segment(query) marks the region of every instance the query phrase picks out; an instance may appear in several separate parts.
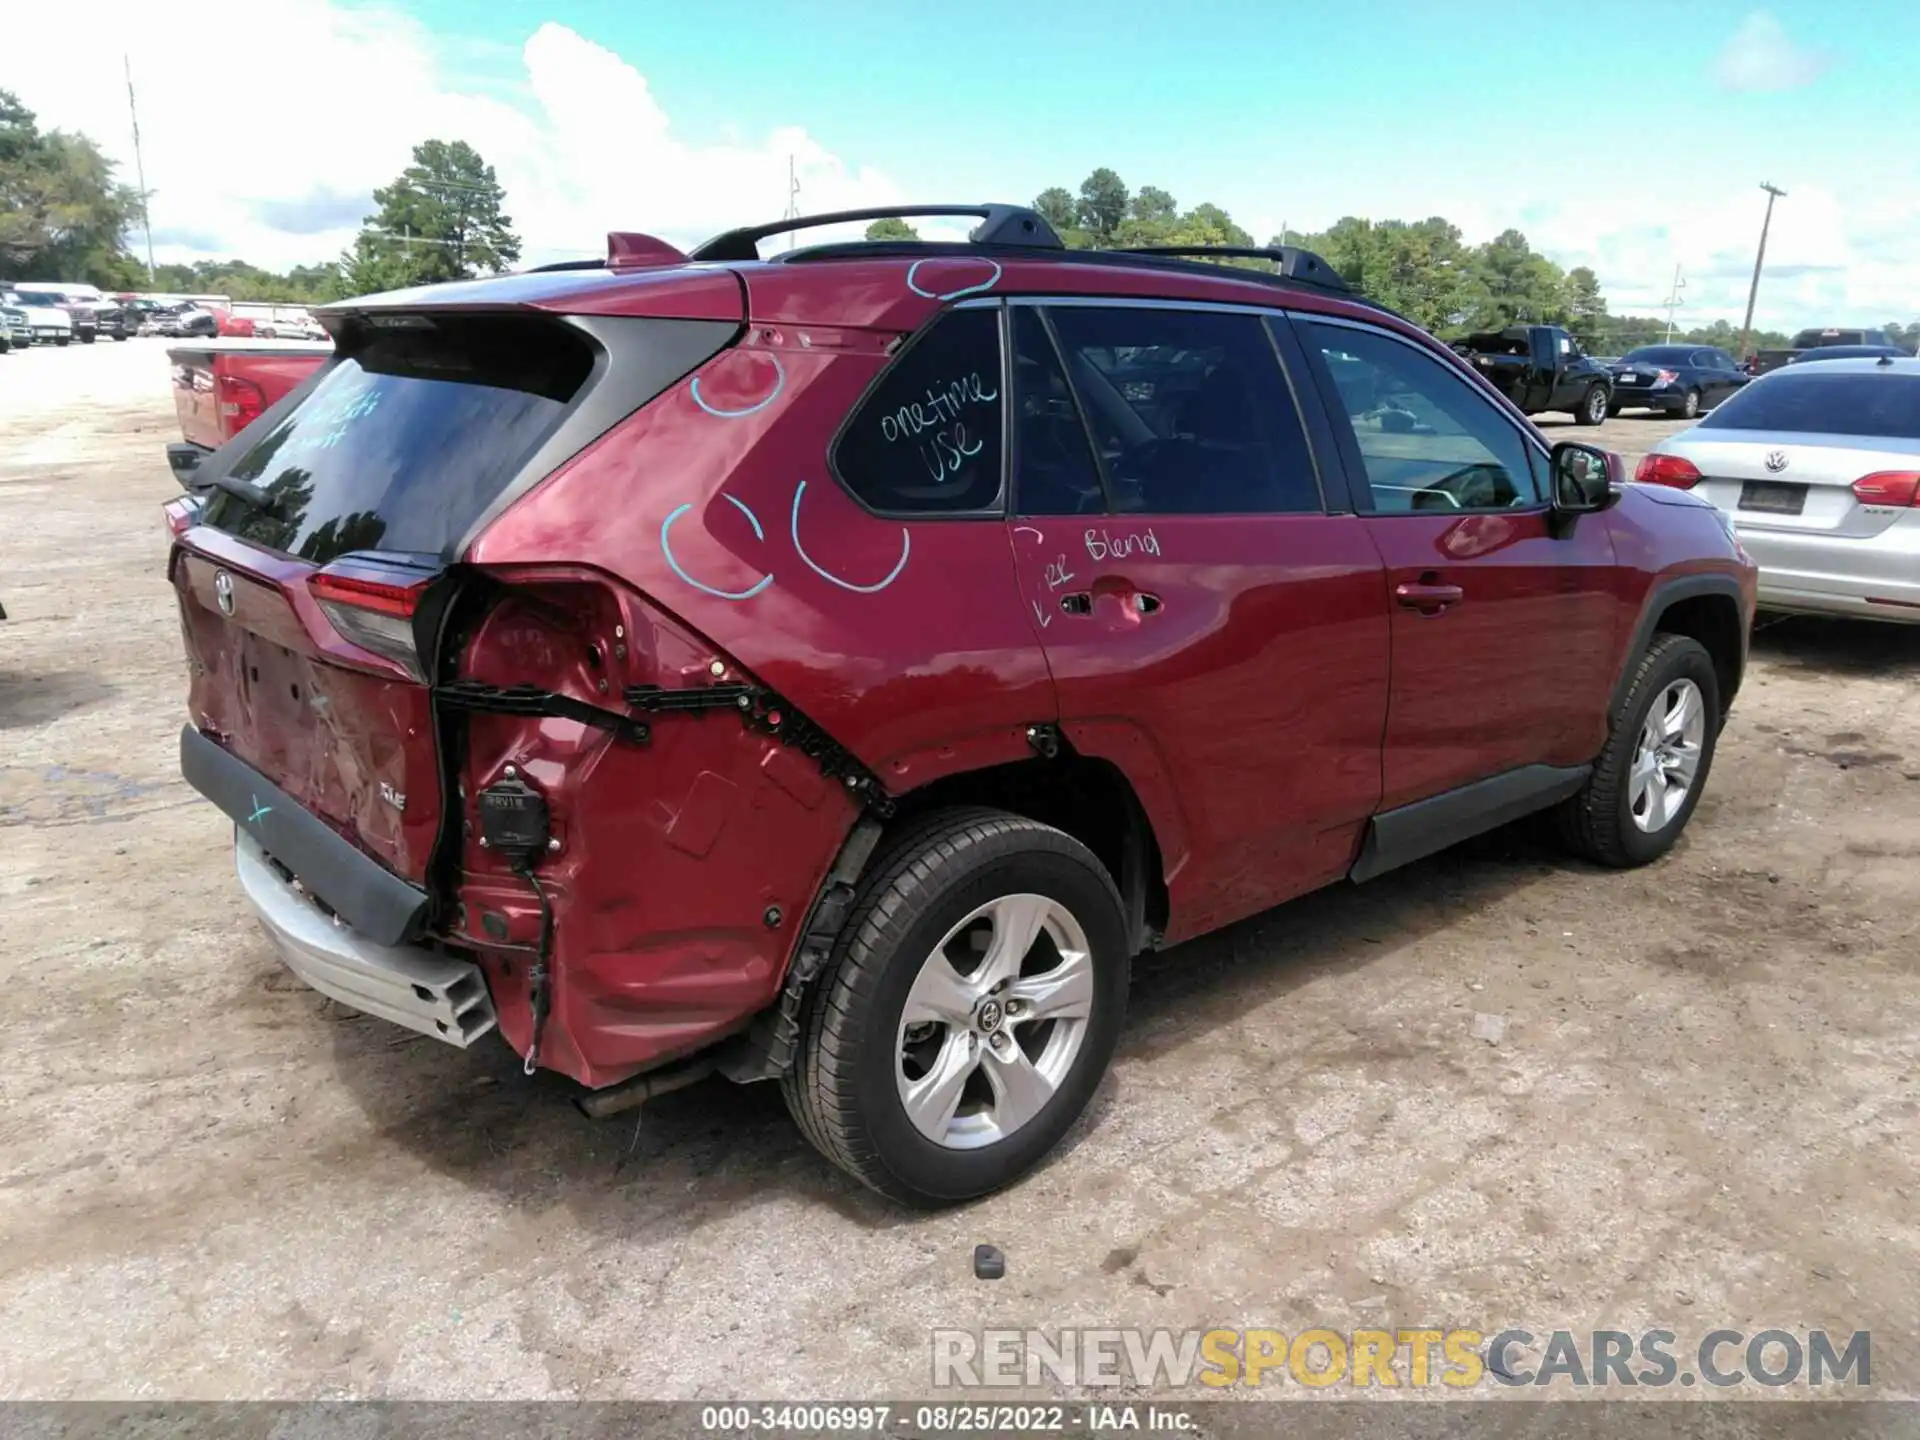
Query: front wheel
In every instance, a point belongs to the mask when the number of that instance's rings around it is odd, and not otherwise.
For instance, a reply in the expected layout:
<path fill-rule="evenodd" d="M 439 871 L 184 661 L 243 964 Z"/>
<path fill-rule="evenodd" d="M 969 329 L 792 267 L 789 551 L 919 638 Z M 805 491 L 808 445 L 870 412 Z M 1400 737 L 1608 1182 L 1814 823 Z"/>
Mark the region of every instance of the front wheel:
<path fill-rule="evenodd" d="M 808 1141 L 855 1178 L 895 1200 L 928 1208 L 971 1199 L 1013 1182 L 1051 1151 L 1091 1100 L 1112 1056 L 1125 1003 L 1130 957 L 1121 899 L 1101 862 L 1072 836 L 1034 821 L 989 809 L 938 812 L 910 829 L 874 865 L 828 965 L 814 983 L 803 1010 L 801 1052 L 781 1091 Z"/>
<path fill-rule="evenodd" d="M 96 333 L 83 333 L 80 338 L 83 344 L 90 345 L 94 343 L 97 337 Z"/>
<path fill-rule="evenodd" d="M 1698 641 L 1682 635 L 1660 634 L 1641 659 L 1622 703 L 1612 718 L 1609 738 L 1584 788 L 1563 804 L 1559 815 L 1563 837 L 1574 851 L 1600 864 L 1622 869 L 1649 863 L 1670 849 L 1686 826 L 1708 779 L 1720 725 L 1718 682 L 1710 654 Z"/>
<path fill-rule="evenodd" d="M 1599 425 L 1607 418 L 1610 400 L 1606 387 L 1597 383 L 1587 391 L 1575 413 L 1576 424 L 1590 426 Z"/>

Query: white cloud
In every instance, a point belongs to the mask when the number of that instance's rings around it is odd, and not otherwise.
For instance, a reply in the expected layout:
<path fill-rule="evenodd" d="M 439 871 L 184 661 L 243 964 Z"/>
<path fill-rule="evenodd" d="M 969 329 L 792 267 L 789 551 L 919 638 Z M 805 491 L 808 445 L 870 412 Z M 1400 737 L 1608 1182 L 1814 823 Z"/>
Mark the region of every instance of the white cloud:
<path fill-rule="evenodd" d="M 442 41 L 396 10 L 315 0 L 248 0 L 246 46 L 232 61 L 209 63 L 180 47 L 176 16 L 143 0 L 111 0 L 90 14 L 90 32 L 114 37 L 108 60 L 125 50 L 133 65 L 157 259 L 238 257 L 273 268 L 330 259 L 350 243 L 376 187 L 390 182 L 409 161 L 411 145 L 430 137 L 467 139 L 497 170 L 528 262 L 597 253 L 609 228 L 650 230 L 682 244 L 735 224 L 775 217 L 785 208 L 791 154 L 808 211 L 896 203 L 900 194 L 886 175 L 844 162 L 797 126 L 706 145 L 677 136 L 639 71 L 611 51 L 559 24 L 542 24 L 515 53 Z M 0 77 L 48 126 L 83 131 L 98 141 L 132 182 L 134 167 L 125 87 L 117 64 L 27 65 L 23 57 L 70 50 L 71 23 L 56 7 L 36 6 L 10 18 Z"/>
<path fill-rule="evenodd" d="M 1723 89 L 1736 92 L 1777 92 L 1800 88 L 1816 81 L 1830 67 L 1831 57 L 1817 49 L 1796 47 L 1779 21 L 1764 9 L 1748 14 L 1712 63 L 1712 75 Z"/>

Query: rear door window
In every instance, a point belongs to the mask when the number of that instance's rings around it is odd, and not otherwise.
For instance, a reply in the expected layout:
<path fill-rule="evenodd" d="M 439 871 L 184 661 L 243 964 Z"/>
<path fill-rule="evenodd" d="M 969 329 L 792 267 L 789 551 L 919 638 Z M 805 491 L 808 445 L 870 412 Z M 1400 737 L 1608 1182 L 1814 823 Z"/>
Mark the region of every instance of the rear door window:
<path fill-rule="evenodd" d="M 1095 445 L 1113 509 L 1118 513 L 1177 514 L 1261 514 L 1319 512 L 1323 502 L 1300 413 L 1261 319 L 1255 314 L 1165 308 L 1060 306 L 1048 312 L 1070 382 Z"/>
<path fill-rule="evenodd" d="M 262 488 L 273 502 L 265 510 L 227 492 L 217 492 L 206 510 L 205 522 L 261 546 L 321 565 L 361 548 L 446 556 L 559 423 L 591 370 L 594 354 L 582 335 L 549 321 L 447 316 L 426 329 L 380 332 L 329 371 L 303 401 L 240 457 L 228 474 Z"/>
<path fill-rule="evenodd" d="M 1848 370 L 1837 374 L 1832 365 L 1806 365 L 1776 372 L 1735 392 L 1701 422 L 1702 428 L 1793 433 L 1816 433 L 1883 438 L 1920 439 L 1920 374 Z"/>
<path fill-rule="evenodd" d="M 1003 478 L 1003 417 L 998 308 L 984 307 L 948 311 L 909 344 L 850 417 L 834 446 L 833 466 L 844 486 L 872 510 L 885 514 L 918 515 L 994 512 L 1000 507 Z"/>
<path fill-rule="evenodd" d="M 1108 508 L 1087 433 L 1057 350 L 1039 311 L 1029 305 L 1012 309 L 1014 372 L 1015 513 L 1028 516 L 1098 514 Z"/>

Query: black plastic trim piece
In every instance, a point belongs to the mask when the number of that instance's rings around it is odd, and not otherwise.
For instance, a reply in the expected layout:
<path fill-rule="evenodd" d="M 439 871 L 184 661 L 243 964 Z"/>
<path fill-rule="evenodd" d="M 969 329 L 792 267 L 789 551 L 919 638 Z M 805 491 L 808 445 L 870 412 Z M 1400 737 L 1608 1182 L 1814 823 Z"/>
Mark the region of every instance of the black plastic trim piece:
<path fill-rule="evenodd" d="M 180 761 L 183 778 L 256 840 L 267 853 L 359 934 L 380 945 L 401 945 L 420 935 L 430 904 L 427 892 L 385 869 L 259 772 L 189 724 L 180 731 Z"/>
<path fill-rule="evenodd" d="M 779 740 L 784 745 L 798 749 L 818 766 L 825 778 L 842 782 L 849 793 L 871 814 L 884 820 L 892 815 L 896 804 L 879 780 L 858 758 L 838 743 L 827 732 L 766 688 L 742 683 L 668 691 L 655 686 L 628 686 L 622 697 L 632 708 L 661 713 L 695 713 L 707 710 L 732 709 L 749 728 Z"/>
<path fill-rule="evenodd" d="M 1577 792 L 1591 774 L 1591 765 L 1564 767 L 1535 764 L 1504 772 L 1374 816 L 1370 822 L 1359 855 L 1349 872 L 1349 879 L 1359 883 L 1435 853 L 1461 841 L 1557 803 Z"/>
<path fill-rule="evenodd" d="M 1623 659 L 1610 699 L 1608 715 L 1616 714 L 1624 703 L 1639 658 L 1646 653 L 1663 613 L 1677 602 L 1709 595 L 1724 596 L 1733 602 L 1738 616 L 1742 597 L 1738 580 L 1730 575 L 1711 573 L 1678 576 L 1657 582 L 1650 588 Z M 1749 654 L 1750 628 L 1744 624 L 1739 626 L 1741 646 L 1734 688 L 1719 698 L 1722 722 L 1730 711 Z"/>
<path fill-rule="evenodd" d="M 532 685 L 501 687 L 474 681 L 448 681 L 434 688 L 434 699 L 448 707 L 488 713 L 562 718 L 610 731 L 618 738 L 641 746 L 651 742 L 650 726 L 627 715 Z"/>
<path fill-rule="evenodd" d="M 1299 247 L 1179 246 L 1113 246 L 1115 253 L 1144 256 L 1179 257 L 1251 258 L 1268 259 L 1279 266 L 1278 274 L 1284 278 L 1339 293 L 1352 293 L 1347 281 L 1322 257 L 1316 253 Z"/>

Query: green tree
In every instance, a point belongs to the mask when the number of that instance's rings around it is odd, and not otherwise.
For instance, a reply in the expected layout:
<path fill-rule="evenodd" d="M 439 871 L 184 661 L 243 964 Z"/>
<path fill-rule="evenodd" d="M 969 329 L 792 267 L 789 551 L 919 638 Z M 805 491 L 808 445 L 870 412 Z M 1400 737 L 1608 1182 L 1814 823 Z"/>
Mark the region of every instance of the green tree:
<path fill-rule="evenodd" d="M 367 217 L 353 247 L 339 262 L 349 289 L 357 293 L 470 278 L 482 273 L 502 273 L 520 259 L 520 242 L 502 208 L 503 192 L 492 169 L 467 142 L 431 139 L 413 148 L 413 163 L 390 185 L 373 193 L 378 212 Z"/>
<path fill-rule="evenodd" d="M 1607 305 L 1596 275 L 1590 267 L 1580 266 L 1566 273 L 1565 285 L 1569 331 L 1590 351 L 1601 348 L 1606 337 Z"/>
<path fill-rule="evenodd" d="M 1033 209 L 1057 231 L 1062 234 L 1075 227 L 1077 217 L 1076 204 L 1071 193 L 1063 187 L 1053 186 L 1042 191 L 1033 201 Z"/>
<path fill-rule="evenodd" d="M 1096 168 L 1082 183 L 1076 213 L 1077 224 L 1103 243 L 1109 241 L 1128 214 L 1129 190 L 1117 173 L 1106 167 Z"/>
<path fill-rule="evenodd" d="M 40 132 L 35 116 L 12 93 L 0 89 L 0 279 L 49 278 L 89 282 L 107 288 L 125 288 L 139 282 L 142 272 L 125 247 L 124 237 L 139 204 L 138 192 L 114 180 L 114 167 L 89 137 L 62 131 Z"/>
<path fill-rule="evenodd" d="M 1533 251 L 1522 232 L 1511 228 L 1473 251 L 1470 270 L 1475 293 L 1465 318 L 1468 328 L 1478 331 L 1496 330 L 1515 323 L 1562 323 L 1567 315 L 1565 276 L 1553 262 Z"/>
<path fill-rule="evenodd" d="M 1147 185 L 1134 194 L 1128 207 L 1128 217 L 1137 222 L 1149 223 L 1174 221 L 1178 213 L 1176 201 L 1170 193 L 1158 187 Z"/>
<path fill-rule="evenodd" d="M 896 217 L 889 217 L 875 221 L 866 228 L 865 238 L 870 241 L 916 241 L 920 239 L 918 232 L 904 220 Z"/>

